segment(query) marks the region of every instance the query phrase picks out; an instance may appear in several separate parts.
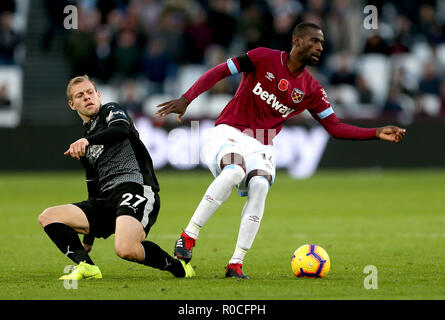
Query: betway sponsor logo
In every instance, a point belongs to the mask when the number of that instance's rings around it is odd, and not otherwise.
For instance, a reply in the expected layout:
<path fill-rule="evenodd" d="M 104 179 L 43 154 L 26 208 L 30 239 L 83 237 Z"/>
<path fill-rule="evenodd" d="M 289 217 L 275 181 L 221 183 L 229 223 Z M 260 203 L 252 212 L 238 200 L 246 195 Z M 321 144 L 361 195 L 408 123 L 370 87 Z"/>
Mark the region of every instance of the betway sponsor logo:
<path fill-rule="evenodd" d="M 266 91 L 261 88 L 261 84 L 262 83 L 258 82 L 252 91 L 255 95 L 257 95 L 269 105 L 273 109 L 278 111 L 282 116 L 284 118 L 286 117 L 295 110 L 288 107 L 280 103 L 275 95 L 270 93 Z"/>

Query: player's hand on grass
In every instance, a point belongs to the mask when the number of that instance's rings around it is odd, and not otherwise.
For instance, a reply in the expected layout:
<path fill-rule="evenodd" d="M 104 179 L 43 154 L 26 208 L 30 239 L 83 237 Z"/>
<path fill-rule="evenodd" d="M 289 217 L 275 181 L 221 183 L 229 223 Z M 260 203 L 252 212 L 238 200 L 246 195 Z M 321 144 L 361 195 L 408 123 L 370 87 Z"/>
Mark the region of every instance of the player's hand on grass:
<path fill-rule="evenodd" d="M 399 143 L 404 137 L 407 129 L 403 129 L 395 126 L 384 126 L 386 127 L 377 128 L 376 135 L 376 137 L 382 140 Z"/>
<path fill-rule="evenodd" d="M 86 148 L 89 144 L 88 140 L 86 138 L 82 138 L 72 143 L 67 151 L 64 152 L 64 155 L 70 155 L 71 157 L 79 160 L 81 156 L 82 157 L 85 156 L 86 152 Z"/>
<path fill-rule="evenodd" d="M 156 111 L 156 115 L 160 117 L 164 117 L 169 114 L 172 113 L 176 113 L 178 114 L 177 119 L 178 123 L 181 123 L 181 119 L 187 108 L 190 102 L 183 96 L 180 97 L 180 98 L 168 101 L 163 103 L 155 107 L 159 108 L 160 109 Z"/>

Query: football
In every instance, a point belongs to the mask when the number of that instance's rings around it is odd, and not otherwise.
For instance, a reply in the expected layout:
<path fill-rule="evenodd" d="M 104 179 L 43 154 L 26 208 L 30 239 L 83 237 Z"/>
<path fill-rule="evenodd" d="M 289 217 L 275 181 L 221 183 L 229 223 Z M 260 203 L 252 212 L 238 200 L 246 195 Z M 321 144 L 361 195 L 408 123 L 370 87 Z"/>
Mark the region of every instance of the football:
<path fill-rule="evenodd" d="M 291 260 L 291 266 L 293 272 L 296 277 L 303 277 L 320 278 L 325 277 L 328 273 L 330 269 L 330 259 L 327 253 L 323 248 L 318 245 L 312 244 L 305 244 L 298 248 L 293 254 Z"/>

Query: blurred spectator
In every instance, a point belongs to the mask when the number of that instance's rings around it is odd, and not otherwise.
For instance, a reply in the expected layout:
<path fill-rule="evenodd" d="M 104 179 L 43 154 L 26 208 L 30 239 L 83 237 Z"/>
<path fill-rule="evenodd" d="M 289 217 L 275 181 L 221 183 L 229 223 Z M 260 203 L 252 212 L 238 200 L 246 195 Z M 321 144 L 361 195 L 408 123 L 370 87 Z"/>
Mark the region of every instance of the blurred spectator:
<path fill-rule="evenodd" d="M 209 23 L 213 30 L 213 43 L 220 45 L 226 48 L 229 47 L 236 32 L 237 23 L 235 18 L 231 14 L 233 9 L 233 5 L 232 1 L 228 0 L 210 0 Z"/>
<path fill-rule="evenodd" d="M 402 65 L 398 66 L 393 66 L 393 68 L 390 81 L 393 86 L 398 87 L 402 94 L 406 94 L 412 96 L 417 92 L 418 88 L 418 79 L 410 72 L 406 70 L 405 66 Z"/>
<path fill-rule="evenodd" d="M 336 70 L 334 70 L 330 78 L 330 84 L 334 86 L 342 84 L 355 85 L 356 81 L 356 73 L 353 68 L 349 55 L 346 53 L 342 53 L 338 55 L 337 63 L 338 65 Z"/>
<path fill-rule="evenodd" d="M 339 0 L 209 0 L 45 0 L 51 22 L 46 43 L 62 23 L 63 6 L 76 3 L 80 9 L 79 20 L 79 30 L 67 33 L 65 50 L 75 76 L 94 69 L 94 77 L 100 82 L 114 84 L 112 80 L 122 80 L 130 78 L 147 80 L 146 94 L 163 93 L 168 87 L 165 81 L 176 81 L 175 76 L 178 68 L 185 64 L 203 64 L 210 68 L 235 55 L 259 46 L 264 46 L 282 50 L 291 50 L 291 34 L 294 26 L 301 21 L 313 22 L 321 26 L 325 34 L 324 52 L 318 66 L 307 68 L 327 88 L 331 87 L 346 94 L 348 101 L 357 101 L 362 105 L 371 104 L 377 97 L 367 81 L 360 76 L 354 62 L 360 60 L 362 54 L 384 54 L 391 74 L 388 94 L 384 89 L 378 96 L 385 115 L 414 110 L 418 116 L 424 111 L 431 117 L 435 98 L 440 97 L 441 113 L 445 113 L 444 70 L 431 63 L 436 51 L 441 62 L 441 44 L 445 43 L 445 16 L 439 9 L 443 7 L 444 0 L 424 0 L 420 2 L 414 0 L 398 1 L 371 0 L 367 1 Z M 363 30 L 363 7 L 368 4 L 377 6 L 379 15 L 379 30 Z M 240 80 L 240 75 L 223 79 L 211 89 L 210 93 L 234 93 Z M 125 84 L 122 90 L 128 93 L 128 106 L 134 110 L 139 110 L 141 102 L 134 97 L 136 89 L 130 84 Z M 14 0 L 2 0 L 0 4 L 0 12 L 16 10 Z M 0 49 L 3 39 L 12 39 L 7 36 L 2 38 L 0 31 Z M 6 17 L 0 27 L 8 25 Z"/>
<path fill-rule="evenodd" d="M 380 54 L 389 55 L 390 52 L 389 47 L 385 40 L 384 40 L 382 36 L 377 33 L 374 33 L 374 34 L 367 38 L 363 52 L 364 54 L 371 53 L 375 53 Z"/>
<path fill-rule="evenodd" d="M 274 16 L 273 23 L 273 29 L 274 33 L 272 38 L 270 42 L 271 43 L 271 47 L 275 49 L 282 50 L 290 51 L 292 47 L 292 33 L 293 29 L 297 22 L 297 16 L 289 13 L 280 13 L 280 15 Z"/>
<path fill-rule="evenodd" d="M 126 81 L 122 84 L 121 89 L 121 95 L 120 102 L 126 109 L 132 117 L 138 117 L 143 115 L 142 95 L 139 90 L 137 83 L 131 80 L 130 81 Z"/>
<path fill-rule="evenodd" d="M 126 8 L 130 1 L 128 0 L 95 0 L 96 6 L 99 11 L 100 11 L 101 15 L 101 24 L 104 24 L 108 22 L 107 18 L 111 12 L 115 11 L 114 10 L 122 12 L 125 11 Z"/>
<path fill-rule="evenodd" d="M 15 51 L 17 47 L 20 42 L 20 38 L 18 34 L 14 31 L 11 25 L 13 14 L 10 12 L 3 12 L 0 16 L 0 64 L 7 65 L 12 65 L 16 63 L 15 58 Z"/>
<path fill-rule="evenodd" d="M 123 29 L 124 25 L 124 20 L 125 14 L 120 11 L 116 9 L 114 9 L 107 13 L 106 18 L 106 24 L 110 30 L 111 33 L 113 37 L 115 36 Z"/>
<path fill-rule="evenodd" d="M 134 31 L 127 30 L 122 30 L 117 37 L 116 47 L 114 56 L 115 78 L 114 80 L 120 81 L 126 78 L 134 78 L 138 71 L 138 65 L 140 58 L 140 51 L 137 45 L 137 37 Z"/>
<path fill-rule="evenodd" d="M 97 11 L 95 12 L 88 12 L 79 8 L 78 13 L 78 30 L 67 32 L 64 41 L 64 50 L 65 56 L 69 62 L 71 67 L 71 76 L 73 77 L 81 75 L 88 74 L 95 69 L 95 49 L 94 34 L 93 32 L 100 20 L 100 16 Z"/>
<path fill-rule="evenodd" d="M 388 99 L 387 100 L 383 107 L 382 111 L 383 115 L 395 115 L 400 112 L 402 111 L 401 94 L 399 88 L 395 87 L 391 87 L 389 91 Z"/>
<path fill-rule="evenodd" d="M 422 33 L 426 39 L 431 45 L 435 46 L 438 44 L 445 42 L 444 27 L 438 22 L 436 18 L 436 14 L 435 10 L 433 6 L 428 4 L 424 4 L 420 7 L 419 16 L 419 21 L 418 26 L 420 33 Z"/>
<path fill-rule="evenodd" d="M 206 11 L 200 6 L 196 6 L 194 10 L 191 11 L 190 16 L 189 23 L 185 31 L 186 41 L 187 61 L 191 63 L 203 63 L 203 58 L 206 50 L 212 42 L 213 38 L 213 30 L 208 23 L 208 15 Z"/>
<path fill-rule="evenodd" d="M 136 36 L 136 39 L 139 43 L 143 39 L 142 34 L 143 36 L 142 29 L 140 28 L 141 24 L 141 20 L 139 19 L 140 15 L 140 12 L 138 12 L 139 8 L 136 1 L 130 1 L 129 4 L 124 12 L 122 29 L 125 30 L 134 32 Z"/>
<path fill-rule="evenodd" d="M 383 11 L 385 4 L 390 3 L 396 7 L 396 12 L 400 15 L 406 16 L 411 21 L 416 21 L 418 17 L 418 13 L 419 9 L 421 3 L 434 2 L 437 0 L 425 0 L 421 1 L 417 0 L 406 0 L 400 1 L 390 0 L 392 1 L 384 0 L 367 0 L 367 4 L 376 6 L 379 13 Z"/>
<path fill-rule="evenodd" d="M 106 26 L 103 26 L 96 31 L 94 39 L 95 43 L 95 66 L 94 71 L 92 75 L 97 79 L 104 83 L 108 82 L 112 76 L 114 71 L 113 66 L 114 66 L 113 61 L 112 43 L 111 34 L 109 30 Z"/>
<path fill-rule="evenodd" d="M 9 97 L 8 88 L 8 87 L 7 83 L 4 83 L 0 85 L 0 110 L 6 110 L 11 108 L 11 101 Z"/>
<path fill-rule="evenodd" d="M 158 33 L 159 29 L 160 18 L 163 10 L 163 1 L 159 0 L 138 0 L 137 3 L 139 15 L 140 24 L 144 31 L 148 35 L 155 35 Z"/>
<path fill-rule="evenodd" d="M 423 67 L 423 72 L 421 78 L 419 82 L 419 86 L 418 91 L 425 94 L 433 94 L 438 95 L 440 90 L 441 80 L 437 72 L 436 64 L 433 62 L 426 62 Z"/>
<path fill-rule="evenodd" d="M 269 0 L 268 3 L 269 7 L 271 8 L 273 17 L 278 17 L 283 14 L 289 14 L 294 16 L 298 16 L 303 12 L 303 8 L 302 4 L 298 1 L 294 0 Z"/>
<path fill-rule="evenodd" d="M 166 50 L 169 58 L 171 62 L 177 64 L 182 63 L 186 59 L 185 52 L 184 48 L 186 47 L 185 42 L 185 36 L 184 36 L 186 24 L 186 19 L 185 12 L 180 9 L 174 8 L 167 8 L 163 13 L 161 17 L 161 22 L 159 31 L 158 36 L 164 40 L 166 46 Z"/>
<path fill-rule="evenodd" d="M 363 10 L 359 2 L 358 1 L 344 0 L 335 0 L 332 4 L 332 8 L 327 14 L 326 18 L 325 35 L 326 39 L 331 43 L 333 53 L 342 51 L 346 51 L 350 53 L 357 54 L 359 50 L 359 41 L 362 19 L 359 12 Z"/>
<path fill-rule="evenodd" d="M 270 47 L 281 50 L 290 50 L 292 46 L 292 32 L 294 27 L 299 21 L 303 12 L 303 7 L 299 1 L 291 0 L 279 0 L 277 1 L 269 1 L 269 5 L 271 8 L 273 22 L 272 26 L 273 32 L 270 42 Z M 268 21 L 269 19 L 265 20 Z"/>
<path fill-rule="evenodd" d="M 163 93 L 164 91 L 163 85 L 168 75 L 168 71 L 170 63 L 164 40 L 160 38 L 154 38 L 146 47 L 142 56 L 141 63 L 141 72 L 144 77 L 149 81 L 149 86 L 148 90 L 150 94 L 155 93 Z"/>
<path fill-rule="evenodd" d="M 372 92 L 368 84 L 364 78 L 362 76 L 358 75 L 355 79 L 355 84 L 358 94 L 358 99 L 360 104 L 372 104 L 373 102 L 372 96 Z"/>
<path fill-rule="evenodd" d="M 409 52 L 412 45 L 414 41 L 413 36 L 413 30 L 412 25 L 410 21 L 407 17 L 403 15 L 399 15 L 396 19 L 395 28 L 395 35 L 393 41 L 390 46 L 390 54 L 394 54 L 405 53 Z"/>
<path fill-rule="evenodd" d="M 316 15 L 320 17 L 325 17 L 328 12 L 328 6 L 326 0 L 307 0 L 306 3 L 305 12 L 309 12 Z"/>
<path fill-rule="evenodd" d="M 254 48 L 259 47 L 262 39 L 262 28 L 263 30 L 260 8 L 254 3 L 250 4 L 250 5 L 243 9 L 242 13 L 238 22 L 238 33 L 243 37 L 246 42 L 247 46 L 247 50 L 251 50 Z"/>
<path fill-rule="evenodd" d="M 74 1 L 66 0 L 44 0 L 45 8 L 47 12 L 47 25 L 46 30 L 42 38 L 42 49 L 46 50 L 50 49 L 54 38 L 57 32 L 63 31 L 63 24 L 64 16 L 63 9 L 68 5 L 72 5 Z"/>

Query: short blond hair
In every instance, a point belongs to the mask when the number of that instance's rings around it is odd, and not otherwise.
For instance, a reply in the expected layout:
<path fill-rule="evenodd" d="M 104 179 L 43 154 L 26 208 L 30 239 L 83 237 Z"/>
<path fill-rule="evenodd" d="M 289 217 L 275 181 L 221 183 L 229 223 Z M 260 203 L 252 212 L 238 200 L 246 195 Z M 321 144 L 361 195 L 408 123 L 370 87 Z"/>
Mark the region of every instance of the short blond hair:
<path fill-rule="evenodd" d="M 72 78 L 69 82 L 67 86 L 66 92 L 68 100 L 72 100 L 72 94 L 71 90 L 73 86 L 77 84 L 85 81 L 89 81 L 93 85 L 95 90 L 97 91 L 96 85 L 93 80 L 90 79 L 88 75 L 82 75 L 84 76 L 79 76 Z"/>

